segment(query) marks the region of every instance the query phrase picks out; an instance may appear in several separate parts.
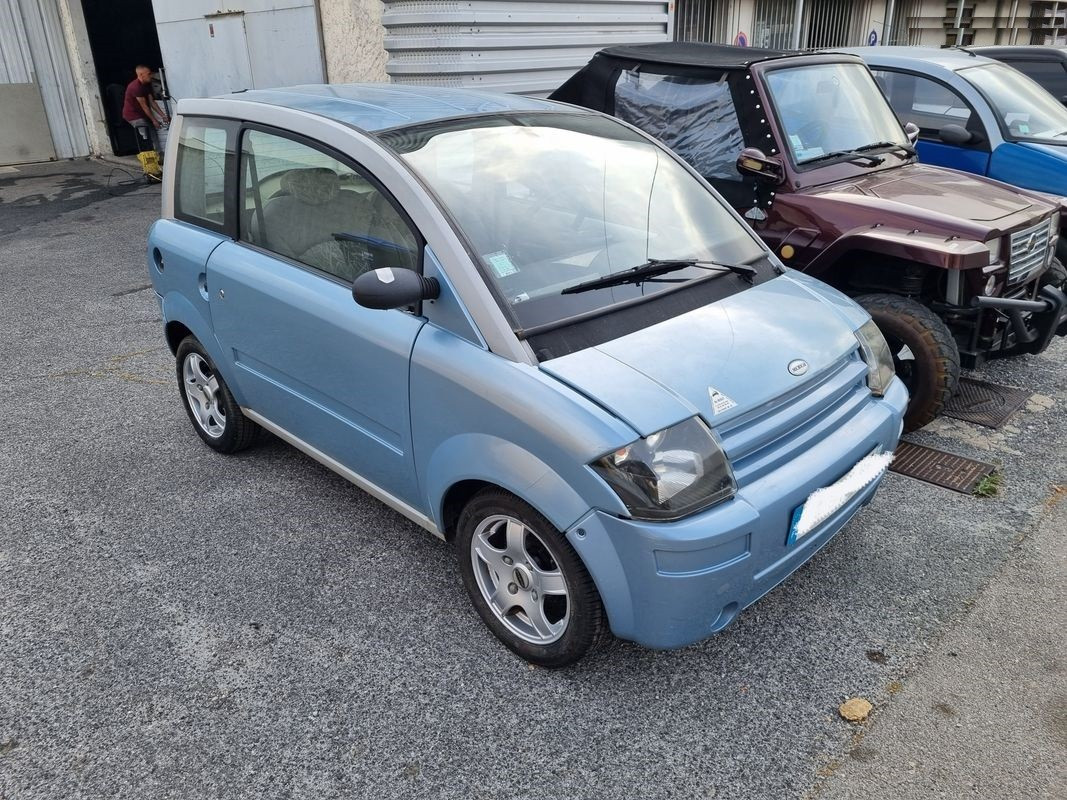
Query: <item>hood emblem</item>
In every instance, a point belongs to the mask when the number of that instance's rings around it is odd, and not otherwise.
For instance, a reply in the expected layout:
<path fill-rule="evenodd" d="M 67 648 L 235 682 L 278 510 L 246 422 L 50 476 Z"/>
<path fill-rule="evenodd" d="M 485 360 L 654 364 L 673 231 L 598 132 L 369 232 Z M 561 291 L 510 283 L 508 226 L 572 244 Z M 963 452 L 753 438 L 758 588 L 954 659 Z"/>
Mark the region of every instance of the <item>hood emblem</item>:
<path fill-rule="evenodd" d="M 805 374 L 809 368 L 809 363 L 802 359 L 795 359 L 788 364 L 787 369 L 790 374 L 794 376 L 800 376 Z"/>
<path fill-rule="evenodd" d="M 1038 235 L 1036 232 L 1032 233 L 1027 242 L 1026 250 L 1028 254 L 1034 251 L 1036 243 L 1037 243 Z"/>

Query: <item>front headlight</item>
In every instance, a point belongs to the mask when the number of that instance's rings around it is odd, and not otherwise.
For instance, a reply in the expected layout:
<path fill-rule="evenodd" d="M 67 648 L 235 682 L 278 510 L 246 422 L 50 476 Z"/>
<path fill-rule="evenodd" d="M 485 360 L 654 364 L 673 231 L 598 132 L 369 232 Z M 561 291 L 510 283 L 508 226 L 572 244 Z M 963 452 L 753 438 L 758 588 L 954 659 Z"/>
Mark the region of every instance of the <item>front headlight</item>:
<path fill-rule="evenodd" d="M 877 396 L 881 396 L 885 394 L 895 374 L 892 355 L 889 347 L 884 337 L 873 320 L 869 320 L 855 332 L 861 349 L 862 356 L 868 367 L 868 385 L 872 393 Z"/>
<path fill-rule="evenodd" d="M 597 460 L 591 466 L 616 492 L 634 518 L 650 520 L 674 519 L 703 509 L 734 496 L 736 486 L 731 467 L 714 434 L 698 416 L 692 418 L 639 440 Z"/>

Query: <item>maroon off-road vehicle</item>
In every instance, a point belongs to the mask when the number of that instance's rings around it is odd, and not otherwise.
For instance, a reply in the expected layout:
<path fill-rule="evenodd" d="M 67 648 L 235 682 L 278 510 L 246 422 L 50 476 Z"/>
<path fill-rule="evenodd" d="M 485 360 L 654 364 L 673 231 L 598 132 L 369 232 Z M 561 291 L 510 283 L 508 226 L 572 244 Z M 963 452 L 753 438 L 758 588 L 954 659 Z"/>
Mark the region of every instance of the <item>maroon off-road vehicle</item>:
<path fill-rule="evenodd" d="M 961 365 L 972 369 L 988 358 L 1043 351 L 1054 335 L 1067 335 L 1067 297 L 1062 290 L 1064 271 L 1056 257 L 1064 200 L 960 172 L 915 163 L 914 131 L 904 129 L 860 58 L 845 54 L 807 54 L 689 43 L 613 47 L 601 52 L 550 97 L 615 115 L 660 138 L 711 183 L 788 265 L 828 282 L 866 306 L 893 349 L 896 368 L 913 396 L 905 424 L 910 430 L 931 420 L 954 393 Z"/>

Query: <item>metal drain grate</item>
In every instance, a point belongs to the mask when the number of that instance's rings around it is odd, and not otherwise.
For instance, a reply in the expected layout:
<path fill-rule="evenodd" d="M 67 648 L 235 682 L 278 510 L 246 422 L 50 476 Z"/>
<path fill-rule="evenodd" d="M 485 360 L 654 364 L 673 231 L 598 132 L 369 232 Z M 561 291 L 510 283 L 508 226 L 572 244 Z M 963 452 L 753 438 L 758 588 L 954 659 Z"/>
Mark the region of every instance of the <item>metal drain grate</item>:
<path fill-rule="evenodd" d="M 942 413 L 947 416 L 995 429 L 1004 424 L 1032 395 L 1029 391 L 961 377 L 959 381 L 957 392 L 946 405 Z"/>
<path fill-rule="evenodd" d="M 895 456 L 890 468 L 894 472 L 966 494 L 972 494 L 982 479 L 992 473 L 996 469 L 993 465 L 963 457 L 955 454 L 907 442 L 901 441 L 896 449 Z"/>

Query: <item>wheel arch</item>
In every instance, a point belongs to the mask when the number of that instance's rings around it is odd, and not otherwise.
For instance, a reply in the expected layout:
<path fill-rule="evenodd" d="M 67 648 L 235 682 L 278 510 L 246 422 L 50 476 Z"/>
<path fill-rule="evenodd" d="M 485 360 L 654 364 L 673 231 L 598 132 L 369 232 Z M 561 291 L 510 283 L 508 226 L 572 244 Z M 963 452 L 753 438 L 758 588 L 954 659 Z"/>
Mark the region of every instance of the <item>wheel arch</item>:
<path fill-rule="evenodd" d="M 428 503 L 440 531 L 450 540 L 454 535 L 456 522 L 463 507 L 477 492 L 489 487 L 499 488 L 509 492 L 533 507 L 561 531 L 565 531 L 592 507 L 590 503 L 581 497 L 572 485 L 536 455 L 514 443 L 495 435 L 478 433 L 455 435 L 439 445 L 429 459 L 421 480 Z"/>
<path fill-rule="evenodd" d="M 224 356 L 226 352 L 214 334 L 210 324 L 188 299 L 174 291 L 164 296 L 162 303 L 162 311 L 164 322 L 164 333 L 169 348 L 174 355 L 180 343 L 186 336 L 192 335 L 203 347 L 222 376 L 238 404 L 242 406 L 246 404 L 238 383 L 234 378 L 231 361 Z"/>

